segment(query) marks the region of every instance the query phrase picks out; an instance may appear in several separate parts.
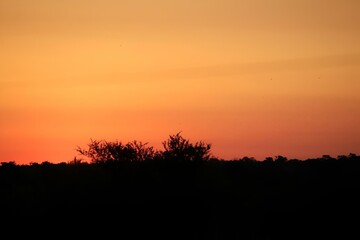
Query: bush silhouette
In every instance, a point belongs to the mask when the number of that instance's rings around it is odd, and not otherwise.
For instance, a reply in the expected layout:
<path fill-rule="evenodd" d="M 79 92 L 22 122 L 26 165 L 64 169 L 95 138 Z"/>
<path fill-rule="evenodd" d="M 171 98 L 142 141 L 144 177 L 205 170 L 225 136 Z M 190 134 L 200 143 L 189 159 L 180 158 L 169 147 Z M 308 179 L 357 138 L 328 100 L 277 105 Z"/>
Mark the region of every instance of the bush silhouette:
<path fill-rule="evenodd" d="M 42 226 L 44 236 L 48 236 L 49 225 L 65 236 L 74 236 L 72 231 L 77 230 L 82 238 L 93 237 L 97 234 L 105 239 L 116 237 L 126 239 L 225 239 L 324 239 L 336 237 L 340 239 L 359 239 L 358 223 L 355 218 L 360 214 L 359 198 L 360 184 L 360 157 L 353 153 L 336 157 L 325 155 L 321 158 L 309 159 L 302 161 L 281 156 L 268 157 L 261 161 L 251 157 L 245 157 L 234 160 L 215 160 L 210 155 L 211 145 L 203 142 L 191 142 L 178 133 L 163 142 L 164 151 L 156 151 L 145 143 L 135 141 L 124 144 L 118 141 L 112 142 L 91 140 L 86 149 L 78 148 L 78 152 L 91 160 L 92 164 L 86 164 L 79 158 L 75 158 L 71 161 L 54 164 L 47 161 L 25 165 L 18 165 L 14 162 L 0 162 L 0 205 L 1 217 L 12 227 L 15 222 L 20 231 L 12 231 L 11 234 L 24 233 L 29 236 L 23 229 L 30 224 L 34 225 L 34 236 L 38 237 Z M 68 222 L 65 228 L 61 229 L 53 222 L 58 221 L 63 225 L 64 218 Z M 113 165 L 100 165 L 114 162 L 127 164 Z M 1 225 L 2 232 L 12 228 Z"/>
<path fill-rule="evenodd" d="M 174 135 L 170 135 L 168 140 L 163 142 L 163 146 L 165 150 L 161 153 L 165 159 L 176 161 L 198 161 L 198 162 L 202 161 L 209 160 L 210 156 L 211 144 L 208 144 L 201 141 L 194 144 L 190 143 L 189 140 L 181 136 L 180 132 Z"/>
<path fill-rule="evenodd" d="M 78 147 L 76 150 L 82 155 L 89 158 L 92 163 L 99 163 L 126 162 L 135 162 L 142 161 L 153 158 L 155 154 L 153 147 L 148 147 L 146 143 L 135 141 L 124 144 L 119 141 L 115 141 L 111 142 L 103 140 L 91 140 L 91 141 L 88 145 L 88 150 Z"/>
<path fill-rule="evenodd" d="M 157 151 L 152 147 L 148 147 L 147 143 L 143 143 L 135 140 L 126 144 L 119 141 L 92 140 L 88 145 L 88 149 L 86 149 L 79 147 L 76 150 L 82 155 L 90 159 L 91 163 L 96 163 L 100 164 L 103 163 L 126 162 L 139 162 L 147 160 L 165 160 L 181 162 L 199 162 L 209 160 L 211 156 L 210 152 L 211 148 L 211 144 L 208 144 L 201 141 L 193 143 L 183 137 L 180 132 L 169 136 L 169 139 L 163 142 L 164 151 Z"/>

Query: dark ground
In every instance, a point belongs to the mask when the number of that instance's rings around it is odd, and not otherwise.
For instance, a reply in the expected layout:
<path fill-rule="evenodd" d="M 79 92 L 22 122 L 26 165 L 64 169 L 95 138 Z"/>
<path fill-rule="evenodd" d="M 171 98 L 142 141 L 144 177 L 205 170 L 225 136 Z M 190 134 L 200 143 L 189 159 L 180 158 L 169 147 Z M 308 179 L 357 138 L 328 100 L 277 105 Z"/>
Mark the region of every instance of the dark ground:
<path fill-rule="evenodd" d="M 77 165 L 61 164 L 51 164 L 27 166 L 0 166 L 1 223 L 0 232 L 15 237 L 77 238 L 129 239 L 295 239 L 360 239 L 359 210 L 360 157 L 341 159 L 317 159 L 302 161 L 270 162 L 246 161 L 220 161 L 197 163 L 146 162 L 134 163 L 122 163 L 110 165 L 81 164 Z"/>

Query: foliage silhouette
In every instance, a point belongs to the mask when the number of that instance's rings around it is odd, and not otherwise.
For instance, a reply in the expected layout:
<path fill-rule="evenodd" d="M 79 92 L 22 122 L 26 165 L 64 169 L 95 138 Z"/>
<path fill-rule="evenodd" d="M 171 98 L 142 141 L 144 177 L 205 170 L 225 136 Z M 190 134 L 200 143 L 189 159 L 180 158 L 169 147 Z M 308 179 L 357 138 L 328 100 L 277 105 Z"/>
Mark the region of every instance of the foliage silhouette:
<path fill-rule="evenodd" d="M 245 157 L 230 161 L 217 159 L 210 156 L 211 145 L 202 142 L 192 143 L 178 133 L 163 142 L 164 150 L 158 151 L 140 142 L 121 143 L 92 140 L 87 149 L 77 149 L 81 155 L 90 158 L 90 164 L 77 157 L 70 161 L 56 164 L 46 161 L 40 164 L 18 165 L 14 162 L 1 162 L 0 167 L 0 210 L 3 221 L 0 226 L 3 234 L 15 227 L 23 231 L 10 231 L 14 238 L 23 232 L 27 237 L 43 235 L 48 238 L 49 229 L 55 234 L 64 236 L 93 237 L 97 234 L 103 239 L 143 239 L 147 238 L 166 239 L 324 239 L 332 237 L 340 239 L 359 239 L 357 216 L 360 212 L 358 191 L 360 191 L 360 156 L 353 153 L 336 157 L 324 155 L 320 158 L 300 160 L 277 156 L 259 160 L 249 157 Z M 29 226 L 33 233 L 23 230 Z"/>
<path fill-rule="evenodd" d="M 189 140 L 181 136 L 181 132 L 174 135 L 170 135 L 168 140 L 167 140 L 162 143 L 165 150 L 162 153 L 163 158 L 166 159 L 176 161 L 193 161 L 197 162 L 209 160 L 211 156 L 210 152 L 211 150 L 211 145 L 201 141 L 194 144 L 190 143 Z"/>
<path fill-rule="evenodd" d="M 103 163 L 124 162 L 136 162 L 154 158 L 155 154 L 153 147 L 147 147 L 147 143 L 139 142 L 135 140 L 126 144 L 119 141 L 115 141 L 111 142 L 103 140 L 91 140 L 92 141 L 88 144 L 88 148 L 87 150 L 80 147 L 76 149 L 80 154 L 89 158 L 90 158 L 91 162 L 99 164 Z"/>
<path fill-rule="evenodd" d="M 164 160 L 180 162 L 200 162 L 209 160 L 211 156 L 211 145 L 201 141 L 193 143 L 183 137 L 179 131 L 178 134 L 170 135 L 168 140 L 164 141 L 163 143 L 164 151 L 157 151 L 152 147 L 148 147 L 146 143 L 139 142 L 135 140 L 126 144 L 119 141 L 92 140 L 88 145 L 88 149 L 84 149 L 80 147 L 76 148 L 77 152 L 84 156 L 89 158 L 92 163 L 102 164 L 106 163 L 127 162 L 139 162 L 147 160 Z"/>

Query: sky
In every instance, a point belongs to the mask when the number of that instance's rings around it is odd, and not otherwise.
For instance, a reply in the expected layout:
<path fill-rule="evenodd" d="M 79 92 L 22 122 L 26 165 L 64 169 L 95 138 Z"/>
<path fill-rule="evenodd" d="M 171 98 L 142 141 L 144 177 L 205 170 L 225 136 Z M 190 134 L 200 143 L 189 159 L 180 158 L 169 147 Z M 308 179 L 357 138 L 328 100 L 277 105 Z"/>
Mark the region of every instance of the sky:
<path fill-rule="evenodd" d="M 134 140 L 145 142 L 157 149 L 162 150 L 162 141 L 179 132 L 192 142 L 201 141 L 212 143 L 212 155 L 224 159 L 237 159 L 246 156 L 260 159 L 281 155 L 291 158 L 305 159 L 325 155 L 337 156 L 360 152 L 360 1 L 353 0 L 150 0 L 0 0 L 0 162 L 14 161 L 20 164 L 48 161 L 54 163 L 71 161 L 78 154 L 75 149 L 79 146 L 85 148 L 91 139 L 126 142 Z"/>

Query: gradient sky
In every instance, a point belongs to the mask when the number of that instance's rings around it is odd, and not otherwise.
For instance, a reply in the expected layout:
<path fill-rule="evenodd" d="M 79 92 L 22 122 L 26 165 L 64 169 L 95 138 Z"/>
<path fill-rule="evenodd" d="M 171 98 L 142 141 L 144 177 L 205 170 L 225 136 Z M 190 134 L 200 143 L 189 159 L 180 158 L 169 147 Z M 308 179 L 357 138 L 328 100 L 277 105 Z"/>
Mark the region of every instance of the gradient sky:
<path fill-rule="evenodd" d="M 20 164 L 48 161 L 56 163 L 70 161 L 77 155 L 76 146 L 86 147 L 91 139 L 119 140 L 125 142 L 135 140 L 146 142 L 158 149 L 162 149 L 161 142 L 179 131 L 193 142 L 201 140 L 212 144 L 213 155 L 229 160 L 246 156 L 259 159 L 279 155 L 302 159 L 330 154 L 334 156 L 360 152 L 360 1 L 354 0 L 128 0 L 0 0 L 0 161 L 15 161 Z"/>

